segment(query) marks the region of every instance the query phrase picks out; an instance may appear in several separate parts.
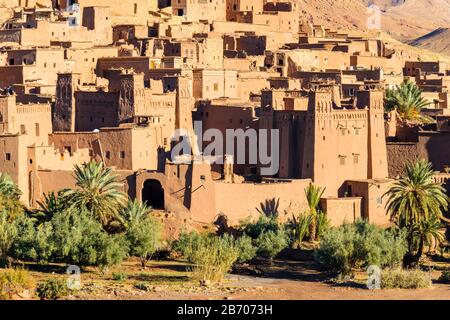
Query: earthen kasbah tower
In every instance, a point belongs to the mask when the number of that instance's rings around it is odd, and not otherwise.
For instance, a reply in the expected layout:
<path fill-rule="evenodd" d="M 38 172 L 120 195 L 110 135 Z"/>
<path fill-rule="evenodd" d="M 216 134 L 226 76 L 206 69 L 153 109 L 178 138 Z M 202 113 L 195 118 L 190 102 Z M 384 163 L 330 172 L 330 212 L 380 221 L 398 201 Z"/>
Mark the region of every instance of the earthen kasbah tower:
<path fill-rule="evenodd" d="M 355 105 L 338 108 L 333 97 L 333 88 L 322 88 L 311 91 L 305 125 L 305 146 L 302 164 L 302 178 L 311 178 L 316 184 L 326 187 L 326 196 L 344 196 L 347 192 L 344 181 L 349 180 L 384 178 L 388 176 L 386 148 L 384 129 L 383 98 L 384 94 L 382 88 L 364 88 L 358 92 Z"/>
<path fill-rule="evenodd" d="M 54 131 L 75 131 L 75 92 L 80 82 L 79 80 L 81 75 L 74 73 L 62 73 L 58 75 L 56 87 L 56 96 L 53 115 L 53 127 Z"/>

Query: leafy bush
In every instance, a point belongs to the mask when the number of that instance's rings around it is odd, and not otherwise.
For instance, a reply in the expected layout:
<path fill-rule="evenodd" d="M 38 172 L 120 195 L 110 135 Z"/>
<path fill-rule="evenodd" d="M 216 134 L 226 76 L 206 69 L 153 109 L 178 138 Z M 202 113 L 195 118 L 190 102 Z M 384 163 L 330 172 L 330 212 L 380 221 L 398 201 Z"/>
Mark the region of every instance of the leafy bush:
<path fill-rule="evenodd" d="M 376 265 L 380 267 L 394 267 L 400 264 L 407 250 L 405 235 L 403 232 L 396 232 L 379 228 L 365 221 L 359 221 L 354 224 L 346 224 L 338 228 L 334 228 L 324 235 L 320 243 L 320 247 L 315 253 L 315 259 L 331 272 L 347 274 L 351 273 L 354 268 L 368 267 L 370 265 Z"/>
<path fill-rule="evenodd" d="M 181 233 L 178 240 L 174 241 L 172 244 L 172 249 L 182 255 L 189 262 L 193 263 L 194 253 L 204 244 L 205 240 L 209 235 L 201 234 L 197 232 L 193 231 L 188 233 L 184 232 Z"/>
<path fill-rule="evenodd" d="M 137 222 L 131 224 L 126 233 L 126 237 L 130 245 L 130 254 L 139 257 L 143 268 L 146 268 L 146 263 L 151 256 L 160 248 L 161 244 L 161 233 L 162 227 L 160 223 L 153 217 L 148 216 L 141 219 Z"/>
<path fill-rule="evenodd" d="M 251 260 L 255 257 L 257 253 L 257 249 L 252 243 L 252 239 L 245 235 L 236 240 L 235 243 L 239 250 L 239 255 L 237 261 L 239 263 L 243 263 L 247 262 Z"/>
<path fill-rule="evenodd" d="M 14 270 L 8 270 L 0 273 L 0 300 L 8 300 L 13 298 L 18 295 L 21 295 L 22 293 L 31 291 L 34 287 L 34 283 L 28 272 L 22 269 L 18 269 Z"/>
<path fill-rule="evenodd" d="M 326 213 L 320 211 L 320 212 L 317 213 L 316 218 L 317 224 L 316 228 L 317 228 L 316 234 L 317 240 L 321 240 L 320 239 L 330 228 L 330 222 L 328 218 L 327 217 Z"/>
<path fill-rule="evenodd" d="M 252 222 L 249 220 L 243 222 L 241 226 L 241 231 L 249 236 L 253 239 L 257 239 L 262 233 L 269 231 L 277 232 L 280 228 L 279 224 L 276 217 L 272 216 L 269 217 L 265 215 L 260 215 L 256 222 Z"/>
<path fill-rule="evenodd" d="M 6 214 L 8 220 L 10 221 L 17 217 L 21 216 L 24 212 L 24 208 L 20 201 L 21 191 L 9 175 L 4 173 L 0 173 L 0 211 L 2 214 Z"/>
<path fill-rule="evenodd" d="M 440 277 L 439 280 L 440 281 L 446 283 L 450 283 L 450 270 L 446 270 L 442 272 Z"/>
<path fill-rule="evenodd" d="M 52 240 L 51 237 L 53 233 L 53 229 L 51 224 L 44 224 L 37 226 L 35 226 L 31 219 L 24 216 L 16 221 L 18 234 L 11 249 L 11 256 L 19 260 L 36 262 L 44 264 L 49 262 L 55 249 L 55 244 Z"/>
<path fill-rule="evenodd" d="M 297 216 L 294 213 L 286 225 L 291 239 L 292 244 L 299 246 L 303 242 L 305 238 L 309 236 L 310 228 L 313 218 L 312 214 L 304 213 Z"/>
<path fill-rule="evenodd" d="M 45 300 L 56 300 L 68 296 L 70 292 L 65 281 L 59 278 L 52 278 L 40 283 L 39 282 L 37 289 L 37 293 L 40 299 Z"/>
<path fill-rule="evenodd" d="M 7 264 L 9 254 L 12 246 L 16 238 L 17 234 L 17 229 L 16 225 L 7 219 L 7 215 L 0 211 L 0 266 Z"/>
<path fill-rule="evenodd" d="M 128 256 L 128 243 L 123 235 L 110 235 L 105 232 L 101 224 L 84 211 L 79 212 L 65 211 L 66 212 L 57 213 L 51 221 L 54 232 L 51 238 L 55 248 L 52 261 L 61 262 L 82 266 L 97 266 L 103 271 L 109 267 L 120 263 Z"/>
<path fill-rule="evenodd" d="M 219 237 L 216 236 L 212 237 L 206 237 L 202 240 L 200 245 L 194 253 L 193 251 L 192 259 L 194 266 L 192 270 L 194 277 L 201 281 L 221 282 L 226 274 L 226 273 L 230 271 L 232 267 L 239 257 L 240 251 L 234 240 L 231 236 L 227 236 Z"/>
<path fill-rule="evenodd" d="M 112 273 L 112 280 L 117 281 L 125 281 L 128 277 L 126 273 L 122 272 L 114 272 L 116 273 Z"/>
<path fill-rule="evenodd" d="M 396 288 L 403 289 L 410 289 L 425 288 L 430 286 L 431 282 L 428 273 L 417 269 L 412 270 L 390 269 L 386 269 L 382 271 L 381 278 L 381 288 L 392 289 Z"/>
<path fill-rule="evenodd" d="M 269 230 L 270 231 L 265 231 L 259 235 L 259 237 L 255 240 L 255 244 L 257 248 L 257 254 L 271 259 L 274 257 L 285 248 L 288 246 L 288 238 L 286 233 L 282 230 L 273 231 Z"/>

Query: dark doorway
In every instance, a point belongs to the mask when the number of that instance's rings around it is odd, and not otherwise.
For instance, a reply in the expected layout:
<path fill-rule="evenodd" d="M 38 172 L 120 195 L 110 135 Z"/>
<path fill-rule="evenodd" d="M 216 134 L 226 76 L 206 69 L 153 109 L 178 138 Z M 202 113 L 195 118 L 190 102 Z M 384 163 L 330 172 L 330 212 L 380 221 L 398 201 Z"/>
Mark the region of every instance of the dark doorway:
<path fill-rule="evenodd" d="M 161 184 L 158 180 L 151 179 L 144 182 L 144 186 L 142 190 L 142 201 L 152 208 L 160 210 L 164 209 L 164 190 Z"/>

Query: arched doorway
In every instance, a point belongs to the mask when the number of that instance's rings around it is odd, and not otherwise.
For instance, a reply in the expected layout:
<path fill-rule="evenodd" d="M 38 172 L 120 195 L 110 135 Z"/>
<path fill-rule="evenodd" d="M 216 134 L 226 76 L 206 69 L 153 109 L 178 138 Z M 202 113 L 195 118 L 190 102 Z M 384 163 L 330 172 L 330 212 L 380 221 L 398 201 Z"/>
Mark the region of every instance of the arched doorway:
<path fill-rule="evenodd" d="M 164 209 L 164 189 L 159 181 L 154 179 L 150 179 L 145 181 L 142 191 L 142 201 L 154 209 L 160 209 L 158 210 Z"/>

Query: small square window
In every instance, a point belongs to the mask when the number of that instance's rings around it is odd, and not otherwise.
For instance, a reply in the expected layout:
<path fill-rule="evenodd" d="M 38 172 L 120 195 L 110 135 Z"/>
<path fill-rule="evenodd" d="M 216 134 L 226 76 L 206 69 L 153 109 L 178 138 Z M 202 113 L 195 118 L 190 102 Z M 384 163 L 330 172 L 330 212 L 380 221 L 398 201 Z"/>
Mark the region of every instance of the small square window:
<path fill-rule="evenodd" d="M 10 153 L 6 153 L 5 155 L 5 159 L 6 161 L 10 161 L 11 159 L 11 154 Z"/>
<path fill-rule="evenodd" d="M 125 158 L 125 151 L 120 151 L 120 158 L 123 159 Z"/>

